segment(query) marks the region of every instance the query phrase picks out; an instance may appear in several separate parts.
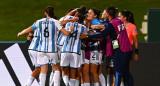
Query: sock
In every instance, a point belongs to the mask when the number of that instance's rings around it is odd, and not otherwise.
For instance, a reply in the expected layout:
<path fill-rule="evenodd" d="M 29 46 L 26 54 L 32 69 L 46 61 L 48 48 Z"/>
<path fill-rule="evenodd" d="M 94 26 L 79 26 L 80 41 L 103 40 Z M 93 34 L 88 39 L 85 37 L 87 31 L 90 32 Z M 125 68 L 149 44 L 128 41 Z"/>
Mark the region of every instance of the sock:
<path fill-rule="evenodd" d="M 54 79 L 53 81 L 54 73 L 52 71 L 50 75 L 49 86 L 53 86 L 53 85 Z"/>
<path fill-rule="evenodd" d="M 81 84 L 81 86 L 86 86 L 83 84 Z"/>
<path fill-rule="evenodd" d="M 79 80 L 76 80 L 75 82 L 75 86 L 79 86 Z"/>
<path fill-rule="evenodd" d="M 27 86 L 31 86 L 33 82 L 35 79 L 34 77 L 30 76 L 29 77 L 26 84 Z"/>
<path fill-rule="evenodd" d="M 124 86 L 123 78 L 122 78 L 120 86 Z"/>
<path fill-rule="evenodd" d="M 60 86 L 60 71 L 55 71 L 53 79 L 54 81 L 54 86 Z"/>
<path fill-rule="evenodd" d="M 90 83 L 84 83 L 84 86 L 90 86 Z"/>
<path fill-rule="evenodd" d="M 106 86 L 105 76 L 104 78 L 103 74 L 100 74 L 99 77 L 99 81 L 101 85 L 102 86 Z"/>
<path fill-rule="evenodd" d="M 62 76 L 64 82 L 66 86 L 68 86 L 69 82 L 69 80 L 68 76 Z"/>
<path fill-rule="evenodd" d="M 44 74 L 40 73 L 39 77 L 40 83 L 39 82 L 40 86 L 45 86 L 46 78 L 46 74 Z"/>
<path fill-rule="evenodd" d="M 107 74 L 107 86 L 110 86 L 110 74 Z"/>
<path fill-rule="evenodd" d="M 99 83 L 94 83 L 94 86 L 99 86 Z"/>
<path fill-rule="evenodd" d="M 75 79 L 71 79 L 70 77 L 69 86 L 75 86 L 76 79 L 75 81 Z"/>

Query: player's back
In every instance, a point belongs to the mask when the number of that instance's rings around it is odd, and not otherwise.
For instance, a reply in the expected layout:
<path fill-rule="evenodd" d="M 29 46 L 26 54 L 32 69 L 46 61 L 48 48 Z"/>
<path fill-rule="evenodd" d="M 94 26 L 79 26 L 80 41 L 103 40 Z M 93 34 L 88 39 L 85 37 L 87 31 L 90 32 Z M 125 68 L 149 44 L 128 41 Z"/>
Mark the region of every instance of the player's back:
<path fill-rule="evenodd" d="M 56 44 L 57 42 L 57 28 L 62 28 L 56 25 L 59 24 L 59 21 L 52 18 L 44 18 L 40 20 L 39 21 L 39 25 L 40 39 L 38 51 L 47 52 L 56 52 L 57 50 Z"/>
<path fill-rule="evenodd" d="M 58 38 L 57 45 L 61 45 L 62 46 L 64 42 L 65 38 L 65 36 L 60 30 L 58 34 L 59 35 Z M 62 17 L 59 21 L 67 20 L 70 19 L 71 19 L 75 16 L 64 16 L 66 17 Z M 62 26 L 65 27 L 65 25 Z"/>
<path fill-rule="evenodd" d="M 76 22 L 74 23 L 69 22 L 68 24 L 67 22 L 65 29 L 68 30 L 69 30 L 69 26 L 72 25 L 73 25 L 74 29 L 72 31 L 70 36 L 66 36 L 64 44 L 62 50 L 62 52 L 73 52 L 79 54 L 80 54 L 81 41 L 80 38 L 81 33 L 86 32 L 87 32 L 87 30 L 85 26 Z"/>

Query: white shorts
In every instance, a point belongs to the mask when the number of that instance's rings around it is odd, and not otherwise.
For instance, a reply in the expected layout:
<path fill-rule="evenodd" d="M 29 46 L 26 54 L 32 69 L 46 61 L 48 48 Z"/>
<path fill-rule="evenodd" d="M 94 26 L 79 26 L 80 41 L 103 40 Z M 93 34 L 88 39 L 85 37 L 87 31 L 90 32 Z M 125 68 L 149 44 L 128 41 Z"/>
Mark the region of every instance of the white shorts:
<path fill-rule="evenodd" d="M 85 52 L 86 51 L 82 50 L 81 51 L 80 59 L 81 57 L 80 61 L 81 59 L 81 65 L 83 65 L 85 61 L 84 62 L 85 58 Z"/>
<path fill-rule="evenodd" d="M 56 53 L 50 53 L 38 52 L 37 57 L 37 63 L 40 65 L 52 64 L 57 65 L 55 64 L 59 63 L 59 61 L 58 54 Z"/>
<path fill-rule="evenodd" d="M 28 50 L 28 53 L 32 62 L 33 66 L 38 67 L 39 67 L 41 66 L 37 64 L 37 51 L 32 50 Z"/>
<path fill-rule="evenodd" d="M 70 66 L 72 68 L 79 68 L 81 66 L 81 62 L 80 59 L 81 61 L 80 55 L 79 55 L 75 53 L 61 53 L 61 59 L 60 63 L 61 67 L 66 67 Z"/>
<path fill-rule="evenodd" d="M 59 59 L 61 58 L 61 50 L 63 46 L 59 45 L 57 45 L 57 47 Z"/>
<path fill-rule="evenodd" d="M 90 59 L 90 63 L 97 64 L 98 65 L 100 61 L 100 59 L 99 61 L 100 57 L 102 57 L 102 53 L 101 53 L 97 51 L 91 51 Z"/>
<path fill-rule="evenodd" d="M 87 59 L 85 59 L 84 63 L 89 64 L 91 62 Z"/>
<path fill-rule="evenodd" d="M 101 55 L 99 57 L 99 65 L 103 63 L 103 58 L 105 58 L 105 54 L 104 56 L 101 52 Z"/>

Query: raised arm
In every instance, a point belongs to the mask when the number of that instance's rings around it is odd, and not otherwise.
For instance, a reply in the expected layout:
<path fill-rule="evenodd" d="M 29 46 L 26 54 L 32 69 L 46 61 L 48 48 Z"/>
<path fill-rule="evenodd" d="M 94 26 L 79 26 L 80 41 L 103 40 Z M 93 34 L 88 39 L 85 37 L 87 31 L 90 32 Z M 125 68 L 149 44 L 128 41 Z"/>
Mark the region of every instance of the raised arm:
<path fill-rule="evenodd" d="M 18 35 L 18 37 L 25 34 L 30 32 L 33 31 L 32 27 L 28 27 L 30 28 L 25 29 L 18 33 L 17 37 Z"/>
<path fill-rule="evenodd" d="M 100 29 L 104 30 L 105 28 L 105 26 L 103 25 L 93 25 L 92 23 L 91 28 L 94 29 Z"/>
<path fill-rule="evenodd" d="M 68 31 L 64 28 L 63 28 L 60 30 L 64 35 L 69 36 L 74 27 L 73 26 L 69 26 L 69 30 Z"/>
<path fill-rule="evenodd" d="M 61 25 L 64 25 L 68 23 L 69 22 L 74 22 L 79 20 L 79 18 L 77 17 L 72 18 L 74 19 L 69 19 L 61 21 L 60 22 Z"/>
<path fill-rule="evenodd" d="M 77 8 L 73 10 L 66 15 L 66 16 L 70 16 L 76 13 L 76 12 L 78 8 Z"/>
<path fill-rule="evenodd" d="M 116 32 L 112 24 L 108 24 L 105 28 L 104 30 L 99 33 L 89 34 L 85 33 L 81 34 L 81 39 L 86 38 L 104 38 L 108 36 L 109 34 L 114 41 L 117 37 Z"/>

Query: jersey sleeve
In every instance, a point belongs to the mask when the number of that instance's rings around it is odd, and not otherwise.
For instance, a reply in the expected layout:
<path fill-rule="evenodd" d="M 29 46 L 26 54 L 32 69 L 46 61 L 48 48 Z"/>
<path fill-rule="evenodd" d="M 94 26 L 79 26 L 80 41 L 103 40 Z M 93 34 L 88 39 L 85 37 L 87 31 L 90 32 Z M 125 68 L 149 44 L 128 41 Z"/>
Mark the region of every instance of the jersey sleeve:
<path fill-rule="evenodd" d="M 88 33 L 89 38 L 106 38 L 109 34 L 110 36 L 112 39 L 113 40 L 115 40 L 117 37 L 116 32 L 112 24 L 109 23 L 105 28 L 104 30 L 99 33 L 89 34 Z"/>
<path fill-rule="evenodd" d="M 37 29 L 39 26 L 38 21 L 37 21 L 30 27 L 34 30 Z"/>
<path fill-rule="evenodd" d="M 96 18 L 90 22 L 92 23 L 90 24 L 97 25 L 101 25 L 102 24 L 100 20 Z"/>
<path fill-rule="evenodd" d="M 68 30 L 69 30 L 69 26 L 72 25 L 73 27 L 73 24 L 69 22 L 69 23 L 66 24 L 65 29 Z"/>
<path fill-rule="evenodd" d="M 63 29 L 62 28 L 62 26 L 61 26 L 59 21 L 57 20 L 56 19 L 55 24 L 56 28 L 59 30 Z"/>
<path fill-rule="evenodd" d="M 59 19 L 59 21 L 63 21 L 64 19 L 64 17 L 63 17 Z"/>
<path fill-rule="evenodd" d="M 133 36 L 138 34 L 136 27 L 137 26 L 133 26 L 132 34 Z"/>
<path fill-rule="evenodd" d="M 63 19 L 65 20 L 72 19 L 74 17 L 72 16 L 68 16 Z"/>

